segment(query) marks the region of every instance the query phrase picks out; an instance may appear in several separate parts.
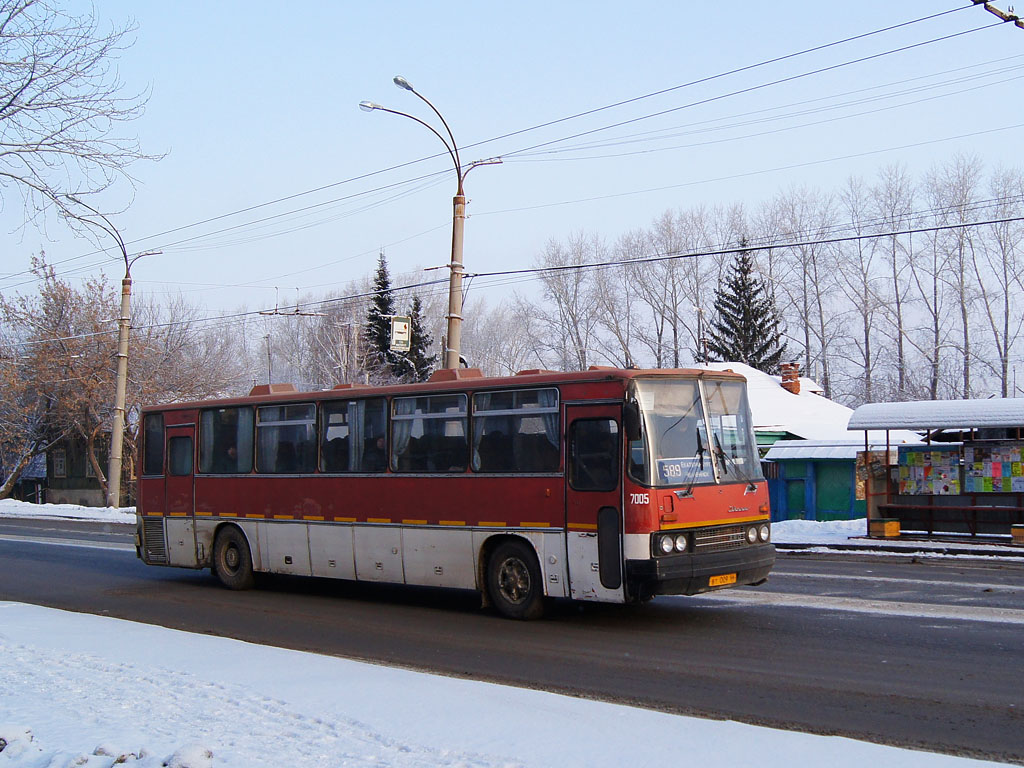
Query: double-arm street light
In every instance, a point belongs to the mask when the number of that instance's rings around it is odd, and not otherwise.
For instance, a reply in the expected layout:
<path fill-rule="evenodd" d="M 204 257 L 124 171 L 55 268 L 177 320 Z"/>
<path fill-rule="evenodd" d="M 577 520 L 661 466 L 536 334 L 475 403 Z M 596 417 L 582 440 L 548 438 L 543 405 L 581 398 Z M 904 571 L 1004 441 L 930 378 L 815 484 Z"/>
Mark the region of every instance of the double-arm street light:
<path fill-rule="evenodd" d="M 501 162 L 497 159 L 472 163 L 464 170 L 460 160 L 458 148 L 451 130 L 444 118 L 431 102 L 415 90 L 405 78 L 396 75 L 393 80 L 395 85 L 414 94 L 428 106 L 440 120 L 447 134 L 447 138 L 427 122 L 407 113 L 391 109 L 369 101 L 363 101 L 358 105 L 366 112 L 377 110 L 408 118 L 424 126 L 441 140 L 452 159 L 457 177 L 457 192 L 453 199 L 453 222 L 448 311 L 446 341 L 444 353 L 444 368 L 459 368 L 461 341 L 463 258 L 463 245 L 466 201 L 463 184 L 467 173 L 478 165 Z"/>
<path fill-rule="evenodd" d="M 125 267 L 125 275 L 122 281 L 121 306 L 118 321 L 119 329 L 118 336 L 116 389 L 108 472 L 107 506 L 119 508 L 122 466 L 123 438 L 125 423 L 125 410 L 130 321 L 131 279 L 130 268 L 141 256 L 152 255 L 158 252 L 148 252 L 130 255 L 120 234 L 106 216 L 77 198 L 69 196 L 72 201 L 91 212 L 98 220 L 85 216 L 79 217 L 80 221 L 96 227 L 114 238 L 123 256 Z"/>

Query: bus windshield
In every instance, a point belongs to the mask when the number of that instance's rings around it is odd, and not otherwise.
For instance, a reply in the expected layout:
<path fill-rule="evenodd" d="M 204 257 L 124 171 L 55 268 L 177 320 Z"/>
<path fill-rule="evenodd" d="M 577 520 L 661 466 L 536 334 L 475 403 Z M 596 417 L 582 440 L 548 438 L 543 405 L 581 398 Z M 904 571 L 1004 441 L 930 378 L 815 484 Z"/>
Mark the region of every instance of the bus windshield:
<path fill-rule="evenodd" d="M 744 383 L 728 381 L 704 381 L 705 398 L 700 397 L 702 382 L 697 380 L 665 379 L 636 379 L 633 392 L 640 411 L 640 435 L 630 436 L 630 472 L 637 480 L 652 486 L 687 486 L 718 481 L 722 483 L 748 482 L 763 478 L 749 418 Z"/>

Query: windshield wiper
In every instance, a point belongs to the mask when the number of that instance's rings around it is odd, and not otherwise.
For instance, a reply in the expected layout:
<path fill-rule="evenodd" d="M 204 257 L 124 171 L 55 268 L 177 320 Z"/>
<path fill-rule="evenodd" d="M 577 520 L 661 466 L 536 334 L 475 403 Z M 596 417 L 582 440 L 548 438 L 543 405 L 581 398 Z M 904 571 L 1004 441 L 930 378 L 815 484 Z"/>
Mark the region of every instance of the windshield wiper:
<path fill-rule="evenodd" d="M 721 467 L 723 475 L 728 473 L 728 466 L 730 459 L 723 450 L 717 433 L 716 432 L 713 436 L 715 447 L 715 455 L 721 460 Z"/>

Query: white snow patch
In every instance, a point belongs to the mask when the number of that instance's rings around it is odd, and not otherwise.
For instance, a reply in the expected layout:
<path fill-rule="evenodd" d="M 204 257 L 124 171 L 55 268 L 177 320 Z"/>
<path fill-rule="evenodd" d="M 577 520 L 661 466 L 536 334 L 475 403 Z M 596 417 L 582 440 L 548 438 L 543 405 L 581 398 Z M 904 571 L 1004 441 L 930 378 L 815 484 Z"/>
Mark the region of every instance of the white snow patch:
<path fill-rule="evenodd" d="M 851 520 L 825 521 L 789 520 L 772 523 L 772 540 L 776 543 L 818 544 L 845 543 L 851 538 L 864 537 L 867 532 L 867 523 L 865 517 Z"/>
<path fill-rule="evenodd" d="M 178 631 L 126 621 L 0 601 L 0 735 L 8 744 L 0 753 L 0 768 L 41 768 L 71 766 L 111 768 L 120 760 L 132 768 L 252 768 L 260 766 L 341 766 L 497 768 L 520 766 L 601 767 L 678 765 L 683 748 L 687 763 L 712 768 L 742 765 L 782 768 L 797 764 L 828 764 L 830 768 L 979 766 L 994 764 L 846 739 L 770 729 L 727 721 L 704 720 L 536 691 L 432 675 Z"/>
<path fill-rule="evenodd" d="M 135 507 L 117 508 L 107 507 L 97 508 L 66 504 L 37 504 L 8 499 L 0 499 L 0 518 L 21 518 L 73 520 L 120 523 L 136 523 Z"/>

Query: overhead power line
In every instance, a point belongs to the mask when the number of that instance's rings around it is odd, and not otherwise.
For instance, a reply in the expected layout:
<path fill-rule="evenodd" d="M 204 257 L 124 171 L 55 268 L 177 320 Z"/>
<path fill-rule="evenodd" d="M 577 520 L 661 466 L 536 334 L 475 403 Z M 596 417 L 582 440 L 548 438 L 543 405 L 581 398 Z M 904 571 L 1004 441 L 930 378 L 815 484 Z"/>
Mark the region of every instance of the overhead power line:
<path fill-rule="evenodd" d="M 464 148 L 469 149 L 575 120 L 756 69 L 925 22 L 962 11 L 972 6 L 961 6 L 844 38 L 697 79 L 527 127 L 469 144 Z M 437 153 L 277 198 L 191 223 L 175 227 L 129 241 L 128 245 L 134 245 L 286 202 L 440 157 L 445 153 Z M 569 136 L 518 150 L 511 154 L 517 154 L 550 144 L 609 129 L 687 107 L 692 105 L 679 107 Z M 819 72 L 936 42 L 978 30 L 969 30 L 879 54 L 815 71 Z M 57 266 L 102 252 L 91 252 L 57 262 L 52 266 Z M 752 89 L 744 89 L 715 98 L 720 98 L 766 87 L 771 84 L 763 84 Z M 239 226 L 262 222 L 276 217 L 271 216 Z M 814 73 L 804 74 L 776 81 L 783 82 Z M 296 211 L 289 211 L 275 216 L 291 216 Z M 27 272 L 11 273 L 5 277 L 16 277 Z"/>
<path fill-rule="evenodd" d="M 676 250 L 634 259 L 614 259 L 587 263 L 484 272 L 466 273 L 466 277 L 483 278 L 529 276 L 540 277 L 544 275 L 570 271 L 602 270 L 617 267 L 633 266 L 675 260 L 734 254 L 746 251 L 769 250 L 781 250 L 818 245 L 825 245 L 882 238 L 1019 222 L 1024 221 L 1024 216 L 1013 216 L 981 221 L 954 223 L 828 238 L 817 238 L 753 246 L 743 245 L 697 251 Z M 447 277 L 378 290 L 363 291 L 345 296 L 295 303 L 295 312 L 282 315 L 288 317 L 300 316 L 304 310 L 355 301 L 389 293 L 399 293 L 448 283 Z M 136 331 L 175 327 L 190 324 L 213 328 L 248 317 L 257 317 L 265 314 L 267 310 L 251 310 L 200 320 L 173 321 L 149 324 L 132 328 Z M 114 331 L 103 331 L 22 342 L 18 346 L 29 346 L 109 335 Z"/>

